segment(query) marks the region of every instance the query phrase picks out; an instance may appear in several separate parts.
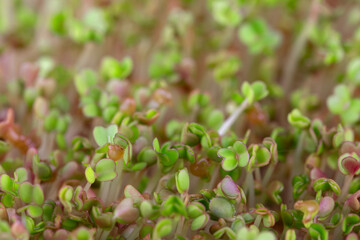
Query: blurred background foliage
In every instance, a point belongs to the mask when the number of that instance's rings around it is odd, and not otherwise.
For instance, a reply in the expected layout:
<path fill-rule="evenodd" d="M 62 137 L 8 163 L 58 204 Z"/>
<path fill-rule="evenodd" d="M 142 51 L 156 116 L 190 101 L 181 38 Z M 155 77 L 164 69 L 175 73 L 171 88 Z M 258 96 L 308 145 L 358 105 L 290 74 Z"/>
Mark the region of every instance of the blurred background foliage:
<path fill-rule="evenodd" d="M 63 83 L 72 79 L 76 71 L 87 68 L 100 69 L 102 60 L 105 56 L 120 60 L 128 56 L 133 62 L 133 70 L 126 80 L 132 84 L 166 83 L 177 102 L 197 88 L 220 101 L 214 101 L 215 107 L 225 109 L 223 102 L 236 103 L 236 97 L 242 82 L 260 80 L 265 82 L 270 91 L 270 99 L 260 108 L 267 110 L 262 112 L 270 122 L 286 123 L 286 114 L 295 107 L 311 116 L 319 117 L 331 125 L 335 125 L 340 121 L 346 124 L 356 122 L 358 118 L 348 119 L 331 106 L 329 111 L 340 116 L 339 120 L 328 114 L 326 103 L 335 86 L 341 83 L 347 86 L 351 97 L 357 97 L 360 80 L 360 58 L 358 57 L 360 48 L 360 14 L 359 1 L 353 0 L 342 2 L 338 0 L 306 0 L 302 1 L 286 0 L 209 0 L 205 1 L 183 0 L 113 0 L 66 1 L 56 0 L 1 1 L 0 33 L 0 58 L 1 104 L 10 105 L 14 104 L 6 93 L 22 94 L 14 82 L 21 78 L 19 69 L 23 62 L 36 62 L 41 65 L 43 76 L 56 76 L 56 81 Z M 360 111 L 359 107 L 353 107 L 349 111 L 357 116 Z M 61 102 L 64 97 L 58 96 L 54 102 Z M 332 106 L 337 98 L 333 97 L 329 100 Z M 261 117 L 258 111 L 250 116 Z M 250 127 L 242 125 L 240 129 Z M 186 113 L 180 110 L 180 114 Z"/>

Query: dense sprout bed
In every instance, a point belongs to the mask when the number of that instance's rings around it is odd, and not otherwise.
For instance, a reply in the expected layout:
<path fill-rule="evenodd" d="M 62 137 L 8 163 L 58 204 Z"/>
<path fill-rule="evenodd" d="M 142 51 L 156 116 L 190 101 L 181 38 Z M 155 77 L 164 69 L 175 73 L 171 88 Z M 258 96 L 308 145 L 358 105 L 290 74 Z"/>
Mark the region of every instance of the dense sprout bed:
<path fill-rule="evenodd" d="M 217 239 L 249 240 L 296 239 L 359 239 L 360 223 L 360 146 L 359 141 L 360 99 L 360 1 L 320 0 L 109 0 L 0 0 L 0 239 L 73 239 L 77 240 L 96 239 L 178 239 L 206 240 Z"/>

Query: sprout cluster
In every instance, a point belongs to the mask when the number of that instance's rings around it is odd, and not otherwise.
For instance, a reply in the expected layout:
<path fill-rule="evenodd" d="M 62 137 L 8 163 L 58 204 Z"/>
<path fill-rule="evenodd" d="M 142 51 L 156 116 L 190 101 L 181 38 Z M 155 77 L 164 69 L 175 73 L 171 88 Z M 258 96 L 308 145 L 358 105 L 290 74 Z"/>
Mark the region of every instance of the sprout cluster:
<path fill-rule="evenodd" d="M 290 0 L 112 0 L 69 1 L 53 0 L 39 1 L 1 0 L 0 5 L 0 239 L 79 240 L 151 240 L 213 240 L 337 239 L 358 240 L 360 235 L 360 6 L 357 1 L 317 0 L 296 1 Z"/>

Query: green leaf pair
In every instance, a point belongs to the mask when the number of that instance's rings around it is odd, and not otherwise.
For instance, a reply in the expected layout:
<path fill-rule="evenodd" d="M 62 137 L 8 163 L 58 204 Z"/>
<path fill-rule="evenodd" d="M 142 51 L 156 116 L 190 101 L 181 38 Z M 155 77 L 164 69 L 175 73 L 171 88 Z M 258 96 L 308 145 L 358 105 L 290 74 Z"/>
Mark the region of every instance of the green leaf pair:
<path fill-rule="evenodd" d="M 187 207 L 187 210 L 189 217 L 193 219 L 191 226 L 191 229 L 194 230 L 198 230 L 204 228 L 208 222 L 210 218 L 206 211 L 205 207 L 199 202 L 193 201 L 195 202 L 191 202 Z"/>
<path fill-rule="evenodd" d="M 350 91 L 348 87 L 342 84 L 341 84 L 335 87 L 334 94 L 327 99 L 327 105 L 329 109 L 333 114 L 337 114 L 340 115 L 341 119 L 344 124 L 349 125 L 356 123 L 359 119 L 360 109 L 360 99 L 358 98 L 353 98 Z"/>
<path fill-rule="evenodd" d="M 294 205 L 294 208 L 304 213 L 303 219 L 302 221 L 305 227 L 308 228 L 310 227 L 313 222 L 313 220 L 316 215 L 319 211 L 319 205 L 317 201 L 313 200 L 308 200 L 304 201 L 300 200 L 301 201 L 297 201 Z"/>
<path fill-rule="evenodd" d="M 275 218 L 275 217 L 272 212 L 261 205 L 253 212 L 257 215 L 258 218 L 260 216 L 265 227 L 269 228 L 274 226 L 276 221 Z"/>
<path fill-rule="evenodd" d="M 170 234 L 173 230 L 173 223 L 171 219 L 169 218 L 164 218 L 157 222 L 157 223 L 153 231 L 153 239 L 156 240 L 162 240 L 160 239 Z"/>
<path fill-rule="evenodd" d="M 93 218 L 97 226 L 104 229 L 108 229 L 113 227 L 115 222 L 115 218 L 113 213 L 111 212 L 104 212 L 102 208 L 103 207 L 92 207 L 91 211 L 91 215 Z"/>
<path fill-rule="evenodd" d="M 260 81 L 256 81 L 255 83 L 249 84 L 248 82 L 244 82 L 241 89 L 242 93 L 245 97 L 249 104 L 251 104 L 264 98 L 268 95 L 268 91 L 265 84 L 264 83 Z"/>
<path fill-rule="evenodd" d="M 179 158 L 185 159 L 186 160 L 190 162 L 190 163 L 194 163 L 195 161 L 195 155 L 194 151 L 190 146 L 186 145 L 179 144 L 174 146 L 178 152 L 179 154 Z"/>
<path fill-rule="evenodd" d="M 211 214 L 218 218 L 230 219 L 231 218 L 235 215 L 236 211 L 234 206 L 230 201 L 225 198 L 221 197 L 214 197 L 216 198 L 212 198 L 209 205 L 209 208 L 211 212 Z"/>
<path fill-rule="evenodd" d="M 260 232 L 258 228 L 254 225 L 251 225 L 249 228 L 245 227 L 243 227 L 237 231 L 236 235 L 236 239 L 259 240 L 275 240 L 276 238 L 276 236 L 272 232 L 264 230 Z"/>
<path fill-rule="evenodd" d="M 320 223 L 314 223 L 310 225 L 309 232 L 310 236 L 314 239 L 328 240 L 329 236 L 329 234 L 325 227 Z"/>
<path fill-rule="evenodd" d="M 208 126 L 212 129 L 217 130 L 220 128 L 224 121 L 224 114 L 219 110 L 214 110 L 213 112 L 212 110 L 208 117 L 207 122 Z"/>
<path fill-rule="evenodd" d="M 42 188 L 41 189 L 40 185 L 32 185 L 32 184 L 28 182 L 24 182 L 20 184 L 19 189 L 19 196 L 22 201 L 26 203 L 34 203 L 38 205 L 39 205 L 43 204 L 44 200 L 44 194 Z"/>
<path fill-rule="evenodd" d="M 106 79 L 124 79 L 129 76 L 131 72 L 133 67 L 133 63 L 131 59 L 132 58 L 127 57 L 123 59 L 123 60 L 119 62 L 119 61 L 111 57 L 107 57 L 102 60 L 101 68 L 101 72 L 102 76 Z"/>
<path fill-rule="evenodd" d="M 338 184 L 332 179 L 324 178 L 319 178 L 321 179 L 317 179 L 313 184 L 313 189 L 317 192 L 321 191 L 321 192 L 325 193 L 326 192 L 331 192 L 337 195 L 340 195 L 341 191 L 341 190 Z"/>
<path fill-rule="evenodd" d="M 216 22 L 224 26 L 233 27 L 237 26 L 240 22 L 241 18 L 241 16 L 234 0 L 231 5 L 231 1 L 221 0 L 212 0 L 214 1 L 210 1 L 210 8 L 213 16 Z"/>
<path fill-rule="evenodd" d="M 59 191 L 58 196 L 61 203 L 68 212 L 71 212 L 73 207 L 72 200 L 74 194 L 74 190 L 71 186 L 65 185 Z"/>
<path fill-rule="evenodd" d="M 52 172 L 51 168 L 48 164 L 44 162 L 40 162 L 39 156 L 36 153 L 33 157 L 32 167 L 35 174 L 40 180 L 45 181 L 49 180 L 52 176 Z"/>
<path fill-rule="evenodd" d="M 102 159 L 96 164 L 95 169 L 95 174 L 91 173 L 91 171 L 88 167 L 87 169 L 90 182 L 91 181 L 94 180 L 90 177 L 96 176 L 96 179 L 99 181 L 108 181 L 112 180 L 117 176 L 116 169 L 116 163 L 111 159 Z"/>
<path fill-rule="evenodd" d="M 95 140 L 98 145 L 99 146 L 103 146 L 108 143 L 112 143 L 116 133 L 118 132 L 118 128 L 117 126 L 113 124 L 106 128 L 99 126 L 95 127 L 93 131 L 93 135 Z"/>
<path fill-rule="evenodd" d="M 162 204 L 161 213 L 162 215 L 168 217 L 168 216 L 177 215 L 181 215 L 186 217 L 187 215 L 186 207 L 182 200 L 177 196 L 176 195 L 172 195 L 167 198 L 167 200 Z"/>
<path fill-rule="evenodd" d="M 302 193 L 306 190 L 310 182 L 310 178 L 306 175 L 298 175 L 300 176 L 296 176 L 292 179 L 293 193 L 293 197 L 294 199 L 298 199 Z"/>
<path fill-rule="evenodd" d="M 336 133 L 333 137 L 333 146 L 336 148 L 340 147 L 342 143 L 347 141 L 351 142 L 354 141 L 354 133 L 352 129 L 342 127 L 340 124 L 337 128 L 337 132 Z"/>
<path fill-rule="evenodd" d="M 171 143 L 169 142 L 166 143 L 160 148 L 159 142 L 157 138 L 155 138 L 153 142 L 153 147 L 158 157 L 159 162 L 163 168 L 164 171 L 168 171 L 176 162 L 179 156 L 178 152 L 174 149 L 171 148 Z"/>
<path fill-rule="evenodd" d="M 341 155 L 338 159 L 338 169 L 345 175 L 359 175 L 360 173 L 360 158 L 356 152 L 351 152 L 353 153 L 345 153 Z"/>
<path fill-rule="evenodd" d="M 179 170 L 176 174 L 175 176 L 176 186 L 179 193 L 183 193 L 188 191 L 190 183 L 189 174 L 187 169 L 185 168 L 186 169 Z"/>
<path fill-rule="evenodd" d="M 77 90 L 77 91 L 80 95 L 81 96 L 85 95 L 89 90 L 90 89 L 95 86 L 97 82 L 97 78 L 96 74 L 93 70 L 87 69 L 86 69 L 82 71 L 75 77 L 75 86 Z"/>
<path fill-rule="evenodd" d="M 356 58 L 352 60 L 351 60 L 349 64 L 348 65 L 346 75 L 348 79 L 352 82 L 353 82 L 358 85 L 360 84 L 360 58 Z"/>
<path fill-rule="evenodd" d="M 249 147 L 249 151 L 250 155 L 249 164 L 247 165 L 247 169 L 248 171 L 252 171 L 255 168 L 257 168 L 265 166 L 269 164 L 271 158 L 271 154 L 269 150 L 264 146 L 260 144 L 254 144 Z"/>
<path fill-rule="evenodd" d="M 200 139 L 200 141 L 201 145 L 205 148 L 209 148 L 212 146 L 212 142 L 210 136 L 202 125 L 195 123 L 185 124 L 182 134 L 182 142 L 186 144 L 187 145 L 193 146 L 198 144 Z"/>
<path fill-rule="evenodd" d="M 19 187 L 19 184 L 16 182 L 11 177 L 6 174 L 2 174 L 0 178 L 0 182 L 1 190 L 14 196 L 17 196 L 17 192 Z"/>
<path fill-rule="evenodd" d="M 220 229 L 213 234 L 213 235 L 216 239 L 220 239 L 224 236 L 228 237 L 230 239 L 236 239 L 236 235 L 234 231 L 229 227 L 224 227 Z"/>
<path fill-rule="evenodd" d="M 271 30 L 264 20 L 259 18 L 253 18 L 243 24 L 240 28 L 238 34 L 239 38 L 248 48 L 251 54 L 270 53 L 279 45 L 281 39 L 279 34 L 275 31 Z"/>
<path fill-rule="evenodd" d="M 210 97 L 208 94 L 197 91 L 193 91 L 195 92 L 192 92 L 190 96 L 189 95 L 188 104 L 189 108 L 193 109 L 196 106 L 203 108 L 205 108 L 210 102 Z"/>
<path fill-rule="evenodd" d="M 43 212 L 43 211 L 42 207 L 34 205 L 28 205 L 24 207 L 18 209 L 17 212 L 22 212 L 26 210 L 27 214 L 32 218 L 36 218 L 42 216 Z"/>
<path fill-rule="evenodd" d="M 306 127 L 310 126 L 310 119 L 303 115 L 298 109 L 293 109 L 288 115 L 288 121 L 292 126 L 303 129 L 304 128 L 308 128 Z"/>
<path fill-rule="evenodd" d="M 226 80 L 230 78 L 234 78 L 239 70 L 241 66 L 241 62 L 239 58 L 232 56 L 234 57 L 229 57 L 229 58 L 216 64 L 214 71 L 214 76 L 217 81 L 219 81 Z"/>
<path fill-rule="evenodd" d="M 221 163 L 222 167 L 225 171 L 230 171 L 234 170 L 237 166 L 243 167 L 247 166 L 249 162 L 250 156 L 245 145 L 241 142 L 240 141 L 236 141 L 233 145 L 232 147 L 219 149 L 217 155 L 223 159 Z"/>
<path fill-rule="evenodd" d="M 349 234 L 355 227 L 359 227 L 360 225 L 360 217 L 358 215 L 350 213 L 351 214 L 348 214 L 343 221 L 342 228 L 344 234 Z"/>

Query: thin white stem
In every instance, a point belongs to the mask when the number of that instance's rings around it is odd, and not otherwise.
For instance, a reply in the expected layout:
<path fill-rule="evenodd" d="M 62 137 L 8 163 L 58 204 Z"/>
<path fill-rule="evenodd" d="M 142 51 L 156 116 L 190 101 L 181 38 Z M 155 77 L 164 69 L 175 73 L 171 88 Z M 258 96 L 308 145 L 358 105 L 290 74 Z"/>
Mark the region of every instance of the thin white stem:
<path fill-rule="evenodd" d="M 308 17 L 306 22 L 299 36 L 296 40 L 290 52 L 286 62 L 287 63 L 285 67 L 283 76 L 281 81 L 286 95 L 290 92 L 288 91 L 291 86 L 293 81 L 293 77 L 296 70 L 298 61 L 300 57 L 306 42 L 312 30 L 316 23 L 318 16 L 321 0 L 313 0 L 310 8 Z"/>
<path fill-rule="evenodd" d="M 249 104 L 247 100 L 246 99 L 241 103 L 242 104 L 235 109 L 235 110 L 230 116 L 222 125 L 218 131 L 218 132 L 220 136 L 224 136 L 228 130 L 229 130 L 236 120 L 240 115 L 248 106 Z M 214 169 L 212 178 L 209 185 L 211 189 L 212 188 L 213 188 L 215 183 L 218 178 L 220 167 L 218 164 Z"/>
<path fill-rule="evenodd" d="M 103 201 L 105 205 L 108 205 L 110 203 L 109 200 L 109 192 L 112 181 L 105 181 L 107 182 L 102 182 L 100 188 L 100 193 L 99 191 L 100 197 Z"/>
<path fill-rule="evenodd" d="M 244 100 L 240 106 L 235 110 L 227 120 L 223 123 L 218 132 L 220 136 L 226 135 L 225 134 L 231 127 L 239 116 L 248 106 L 249 105 L 247 100 Z"/>
<path fill-rule="evenodd" d="M 86 192 L 90 189 L 91 185 L 89 182 L 87 182 L 84 188 L 85 193 Z"/>
<path fill-rule="evenodd" d="M 110 202 L 115 201 L 118 199 L 121 191 L 122 176 L 123 160 L 120 160 L 116 162 L 116 169 L 117 177 L 113 180 L 112 185 L 110 189 L 109 195 L 110 193 L 109 199 L 110 197 Z"/>

